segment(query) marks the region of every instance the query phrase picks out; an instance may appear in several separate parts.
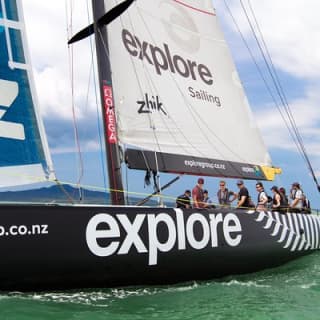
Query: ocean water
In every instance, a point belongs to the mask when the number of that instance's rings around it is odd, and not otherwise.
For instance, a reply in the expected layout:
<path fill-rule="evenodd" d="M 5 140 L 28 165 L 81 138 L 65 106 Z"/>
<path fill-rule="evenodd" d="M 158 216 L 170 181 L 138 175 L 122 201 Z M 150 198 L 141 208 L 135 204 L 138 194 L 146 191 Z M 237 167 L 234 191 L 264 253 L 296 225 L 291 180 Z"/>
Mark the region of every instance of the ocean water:
<path fill-rule="evenodd" d="M 0 320 L 60 320 L 64 319 L 73 320 L 98 320 L 173 319 L 204 319 L 228 319 L 232 320 L 251 319 L 286 319 L 291 320 L 320 319 L 320 253 L 316 253 L 287 264 L 281 267 L 247 275 L 227 277 L 223 279 L 210 281 L 185 283 L 172 286 L 150 287 L 137 287 L 110 289 L 97 289 L 60 292 L 25 293 L 13 292 L 0 293 Z"/>

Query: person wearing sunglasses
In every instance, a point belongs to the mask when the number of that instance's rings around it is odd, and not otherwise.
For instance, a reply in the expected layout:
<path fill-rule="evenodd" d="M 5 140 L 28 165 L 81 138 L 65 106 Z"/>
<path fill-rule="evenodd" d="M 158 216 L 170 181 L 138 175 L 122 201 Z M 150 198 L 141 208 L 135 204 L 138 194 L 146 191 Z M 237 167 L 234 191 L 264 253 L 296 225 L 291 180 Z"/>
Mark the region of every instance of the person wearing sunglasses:
<path fill-rule="evenodd" d="M 226 182 L 222 180 L 219 183 L 219 189 L 217 193 L 217 195 L 218 201 L 221 207 L 230 207 L 232 201 L 234 201 L 237 197 L 237 193 L 234 192 L 230 190 L 226 187 Z"/>

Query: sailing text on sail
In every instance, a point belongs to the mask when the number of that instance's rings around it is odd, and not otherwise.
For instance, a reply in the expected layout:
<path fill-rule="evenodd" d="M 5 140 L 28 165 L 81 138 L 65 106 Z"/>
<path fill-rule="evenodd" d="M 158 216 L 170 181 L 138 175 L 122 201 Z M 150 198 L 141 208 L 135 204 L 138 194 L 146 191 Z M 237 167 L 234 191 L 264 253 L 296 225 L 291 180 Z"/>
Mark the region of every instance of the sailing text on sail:
<path fill-rule="evenodd" d="M 206 91 L 201 89 L 199 90 L 195 90 L 192 86 L 188 87 L 189 95 L 193 98 L 200 100 L 206 101 L 211 103 L 216 104 L 217 107 L 221 107 L 221 101 L 219 97 L 218 96 L 214 96 Z"/>
<path fill-rule="evenodd" d="M 161 75 L 162 71 L 170 70 L 173 73 L 177 73 L 183 77 L 187 78 L 191 77 L 193 80 L 197 80 L 198 76 L 205 84 L 209 85 L 213 84 L 212 74 L 207 66 L 203 64 L 198 64 L 197 62 L 186 59 L 176 54 L 172 55 L 167 44 L 163 44 L 163 49 L 153 45 L 145 41 L 141 41 L 137 36 L 133 35 L 127 30 L 123 28 L 122 33 L 122 38 L 124 46 L 131 55 L 145 61 L 154 66 L 157 74 Z"/>

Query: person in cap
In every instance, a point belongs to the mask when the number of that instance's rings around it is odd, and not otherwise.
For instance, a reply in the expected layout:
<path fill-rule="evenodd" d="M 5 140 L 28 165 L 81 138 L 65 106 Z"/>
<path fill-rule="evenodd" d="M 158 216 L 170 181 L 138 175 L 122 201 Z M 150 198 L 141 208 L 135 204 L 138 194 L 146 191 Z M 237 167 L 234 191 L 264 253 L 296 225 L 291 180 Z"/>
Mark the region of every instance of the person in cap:
<path fill-rule="evenodd" d="M 203 178 L 199 178 L 197 183 L 195 187 L 192 189 L 192 193 L 193 207 L 196 208 L 204 208 L 204 199 L 203 190 L 204 180 Z"/>
<path fill-rule="evenodd" d="M 298 182 L 294 182 L 292 185 L 291 192 L 290 191 L 292 201 L 290 205 L 290 211 L 295 212 L 301 212 L 303 207 L 303 193 Z"/>
<path fill-rule="evenodd" d="M 176 202 L 176 207 L 179 208 L 191 208 L 191 204 L 190 200 L 191 192 L 190 190 L 186 190 L 183 194 L 177 197 Z"/>
<path fill-rule="evenodd" d="M 238 189 L 239 187 L 238 199 L 237 208 L 249 208 L 251 204 L 250 203 L 250 198 L 248 190 L 245 186 L 243 180 L 238 180 L 237 183 Z"/>

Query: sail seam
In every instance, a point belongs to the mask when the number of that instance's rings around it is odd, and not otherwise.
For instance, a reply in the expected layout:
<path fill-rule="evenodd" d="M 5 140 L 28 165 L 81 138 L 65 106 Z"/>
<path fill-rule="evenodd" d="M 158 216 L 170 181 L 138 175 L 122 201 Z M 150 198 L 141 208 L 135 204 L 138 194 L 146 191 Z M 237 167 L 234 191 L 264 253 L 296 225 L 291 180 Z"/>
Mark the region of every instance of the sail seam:
<path fill-rule="evenodd" d="M 209 15 L 214 16 L 217 15 L 213 12 L 206 11 L 202 9 L 197 8 L 187 4 L 179 0 L 175 0 L 173 1 L 188 8 L 201 13 L 207 14 Z"/>
<path fill-rule="evenodd" d="M 7 48 L 9 60 L 9 64 L 11 62 L 13 62 L 12 48 L 10 39 L 9 30 L 9 26 L 7 16 L 5 1 L 3 0 L 1 0 L 1 2 L 3 10 L 3 14 L 4 18 L 3 20 L 4 24 L 5 34 Z"/>

